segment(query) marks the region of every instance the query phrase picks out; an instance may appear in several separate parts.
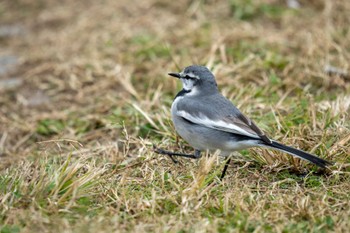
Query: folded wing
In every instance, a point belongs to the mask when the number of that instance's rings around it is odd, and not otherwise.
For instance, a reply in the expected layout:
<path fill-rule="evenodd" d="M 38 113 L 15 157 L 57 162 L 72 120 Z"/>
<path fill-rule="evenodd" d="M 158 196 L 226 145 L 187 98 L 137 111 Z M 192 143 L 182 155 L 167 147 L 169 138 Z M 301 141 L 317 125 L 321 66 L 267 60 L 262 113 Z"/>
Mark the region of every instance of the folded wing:
<path fill-rule="evenodd" d="M 216 99 L 206 99 L 206 105 L 204 106 L 200 104 L 196 105 L 195 106 L 191 105 L 191 109 L 186 103 L 179 104 L 178 107 L 177 115 L 187 120 L 199 125 L 210 128 L 241 135 L 248 136 L 253 138 L 260 139 L 269 144 L 273 143 L 256 124 L 252 120 L 245 116 L 229 101 L 225 98 L 219 101 Z M 211 105 L 216 106 L 216 112 L 210 111 L 210 107 L 207 107 Z"/>

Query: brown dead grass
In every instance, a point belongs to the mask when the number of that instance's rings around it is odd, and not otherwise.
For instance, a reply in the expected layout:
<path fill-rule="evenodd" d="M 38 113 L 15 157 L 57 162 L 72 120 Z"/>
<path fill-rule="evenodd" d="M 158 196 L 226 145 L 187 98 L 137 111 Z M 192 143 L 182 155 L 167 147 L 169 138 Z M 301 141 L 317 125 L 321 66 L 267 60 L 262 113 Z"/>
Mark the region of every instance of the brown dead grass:
<path fill-rule="evenodd" d="M 22 32 L 17 35 L 0 37 L 0 56 L 12 54 L 18 57 L 18 65 L 2 76 L 0 81 L 19 77 L 21 83 L 14 88 L 0 88 L 0 166 L 4 176 L 21 180 L 23 199 L 18 200 L 11 188 L 0 193 L 0 200 L 3 209 L 0 222 L 8 226 L 17 226 L 25 231 L 95 231 L 152 231 L 156 232 L 201 231 L 272 231 L 276 232 L 325 231 L 345 232 L 349 227 L 349 163 L 350 127 L 349 111 L 350 81 L 347 75 L 329 75 L 323 70 L 328 64 L 349 73 L 350 47 L 349 17 L 350 5 L 346 0 L 300 1 L 303 7 L 297 11 L 288 10 L 276 17 L 261 15 L 247 21 L 233 18 L 228 1 L 175 1 L 167 3 L 155 0 L 139 1 L 55 1 L 9 0 L 0 3 L 0 18 L 3 25 L 20 26 Z M 274 138 L 317 154 L 321 157 L 338 162 L 333 171 L 318 178 L 309 173 L 311 165 L 270 151 L 258 150 L 248 152 L 255 162 L 244 157 L 237 159 L 224 182 L 218 185 L 216 176 L 222 166 L 215 156 L 196 162 L 184 160 L 181 166 L 175 166 L 167 159 L 153 154 L 150 147 L 153 142 L 172 150 L 177 150 L 186 144 L 177 138 L 169 118 L 170 102 L 181 86 L 165 77 L 168 71 L 175 71 L 193 63 L 207 65 L 213 69 L 222 92 Z M 61 195 L 58 174 L 72 181 L 69 191 Z M 284 6 L 284 1 L 258 0 L 252 5 L 267 4 Z M 76 200 L 91 194 L 92 203 L 82 204 Z M 57 185 L 45 196 L 40 195 L 52 182 Z M 55 164 L 50 158 L 70 158 L 69 163 L 59 160 Z M 44 132 L 40 129 L 46 121 L 49 127 Z M 305 179 L 293 174 L 298 173 L 307 174 Z M 96 213 L 97 219 L 88 215 L 89 211 Z M 81 205 L 86 207 L 81 211 L 73 208 Z M 34 183 L 37 179 L 42 181 L 42 187 Z M 49 200 L 48 204 L 42 205 L 41 200 Z M 52 162 L 52 172 L 46 169 Z M 279 79 L 273 81 L 272 74 Z"/>

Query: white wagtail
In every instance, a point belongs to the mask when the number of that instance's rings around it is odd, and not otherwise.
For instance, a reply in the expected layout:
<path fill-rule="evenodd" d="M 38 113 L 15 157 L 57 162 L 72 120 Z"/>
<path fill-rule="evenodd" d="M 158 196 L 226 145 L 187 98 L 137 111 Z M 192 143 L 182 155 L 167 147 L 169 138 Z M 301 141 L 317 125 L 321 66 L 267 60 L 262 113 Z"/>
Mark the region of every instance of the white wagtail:
<path fill-rule="evenodd" d="M 184 88 L 177 94 L 172 104 L 171 111 L 172 119 L 177 133 L 195 149 L 194 154 L 187 154 L 171 152 L 155 148 L 156 153 L 169 155 L 175 161 L 171 156 L 178 156 L 197 159 L 201 157 L 201 151 L 213 151 L 220 150 L 222 156 L 229 156 L 233 151 L 237 151 L 253 147 L 264 147 L 279 150 L 289 154 L 311 162 L 322 168 L 324 168 L 332 163 L 308 153 L 282 144 L 276 141 L 269 139 L 259 127 L 250 119 L 244 115 L 227 99 L 219 92 L 214 76 L 207 67 L 194 65 L 185 68 L 181 73 L 169 73 L 169 75 L 181 80 Z M 225 165 L 221 178 L 221 180 L 224 176 L 230 160 L 229 158 Z"/>

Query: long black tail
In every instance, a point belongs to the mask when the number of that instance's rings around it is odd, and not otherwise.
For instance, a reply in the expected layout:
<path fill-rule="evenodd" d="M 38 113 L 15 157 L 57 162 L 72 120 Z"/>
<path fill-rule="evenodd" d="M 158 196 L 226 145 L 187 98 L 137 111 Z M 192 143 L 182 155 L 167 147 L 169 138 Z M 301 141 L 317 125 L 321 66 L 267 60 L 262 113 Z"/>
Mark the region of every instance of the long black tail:
<path fill-rule="evenodd" d="M 279 150 L 281 151 L 308 161 L 320 167 L 325 168 L 330 165 L 332 165 L 332 163 L 323 159 L 317 157 L 313 155 L 308 153 L 301 150 L 295 149 L 295 148 L 284 145 L 275 141 L 272 141 L 272 144 L 264 144 L 264 146 L 270 147 L 270 148 Z"/>

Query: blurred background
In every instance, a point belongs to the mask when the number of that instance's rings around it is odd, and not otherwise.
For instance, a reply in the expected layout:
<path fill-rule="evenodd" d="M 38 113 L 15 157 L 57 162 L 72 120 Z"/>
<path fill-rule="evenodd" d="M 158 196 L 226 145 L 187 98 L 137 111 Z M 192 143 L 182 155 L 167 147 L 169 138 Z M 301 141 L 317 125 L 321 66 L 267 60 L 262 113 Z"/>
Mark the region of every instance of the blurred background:
<path fill-rule="evenodd" d="M 162 136 L 176 137 L 170 122 L 169 111 L 172 99 L 181 88 L 180 84 L 165 75 L 170 71 L 178 71 L 191 64 L 208 65 L 216 75 L 218 83 L 223 93 L 252 117 L 264 129 L 278 137 L 293 136 L 287 127 L 295 127 L 295 135 L 308 135 L 316 141 L 323 137 L 324 132 L 329 132 L 329 147 L 340 138 L 348 135 L 349 83 L 350 35 L 350 2 L 346 0 L 225 0 L 179 0 L 175 1 L 147 0 L 143 1 L 109 0 L 94 1 L 90 0 L 63 1 L 45 0 L 6 0 L 0 2 L 0 148 L 1 166 L 5 167 L 17 159 L 36 154 L 40 147 L 36 142 L 66 138 L 79 141 L 87 148 L 124 139 L 123 128 L 131 136 L 145 138 L 157 142 L 162 141 Z M 286 123 L 276 124 L 276 115 L 291 117 Z M 328 116 L 321 123 L 310 116 Z M 311 114 L 309 110 L 310 106 L 316 106 Z M 306 141 L 303 146 L 308 148 Z"/>

